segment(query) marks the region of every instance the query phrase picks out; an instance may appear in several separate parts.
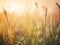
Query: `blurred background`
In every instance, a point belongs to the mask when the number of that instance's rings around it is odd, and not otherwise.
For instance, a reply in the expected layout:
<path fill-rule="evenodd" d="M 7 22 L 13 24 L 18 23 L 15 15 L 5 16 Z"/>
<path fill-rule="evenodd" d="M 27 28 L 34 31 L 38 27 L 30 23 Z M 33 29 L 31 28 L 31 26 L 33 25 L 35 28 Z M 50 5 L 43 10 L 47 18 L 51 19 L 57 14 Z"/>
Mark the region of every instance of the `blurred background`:
<path fill-rule="evenodd" d="M 59 29 L 60 31 L 60 26 L 58 26 L 60 23 L 60 0 L 0 0 L 0 45 L 57 45 L 56 38 L 56 36 Z"/>

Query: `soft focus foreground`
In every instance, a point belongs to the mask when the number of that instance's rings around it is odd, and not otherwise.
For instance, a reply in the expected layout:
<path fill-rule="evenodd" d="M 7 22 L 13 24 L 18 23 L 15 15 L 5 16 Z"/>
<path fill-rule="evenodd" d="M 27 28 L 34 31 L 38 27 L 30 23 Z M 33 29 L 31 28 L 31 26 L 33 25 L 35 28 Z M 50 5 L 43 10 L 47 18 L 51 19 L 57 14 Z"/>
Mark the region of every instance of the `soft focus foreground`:
<path fill-rule="evenodd" d="M 60 9 L 59 11 L 58 7 L 56 13 L 54 10 L 53 12 L 54 8 L 52 11 L 52 7 L 50 8 L 47 4 L 46 6 L 47 0 L 44 4 L 40 4 L 39 0 L 38 1 L 32 0 L 34 1 L 28 0 L 30 1 L 25 0 L 24 1 L 20 1 L 16 2 L 17 1 L 10 1 L 12 2 L 8 1 L 5 2 L 5 4 L 3 0 L 0 7 L 0 45 L 56 45 L 56 43 L 55 39 L 57 30 L 57 25 L 59 24 L 60 18 L 59 20 L 60 17 L 59 15 L 60 11 L 59 13 Z"/>

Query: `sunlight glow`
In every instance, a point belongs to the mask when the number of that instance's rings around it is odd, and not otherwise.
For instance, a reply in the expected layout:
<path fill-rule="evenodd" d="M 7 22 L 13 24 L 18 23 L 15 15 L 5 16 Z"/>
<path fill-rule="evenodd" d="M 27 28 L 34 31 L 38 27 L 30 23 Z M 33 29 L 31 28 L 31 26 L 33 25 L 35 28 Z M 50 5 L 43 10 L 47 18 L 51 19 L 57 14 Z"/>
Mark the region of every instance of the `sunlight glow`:
<path fill-rule="evenodd" d="M 21 13 L 25 10 L 26 4 L 27 3 L 22 2 L 24 3 L 20 2 L 22 3 L 18 3 L 12 2 L 14 3 L 11 2 L 9 3 L 7 4 L 9 5 L 5 5 L 5 9 L 11 13 L 14 11 L 18 11 L 17 10 Z"/>

